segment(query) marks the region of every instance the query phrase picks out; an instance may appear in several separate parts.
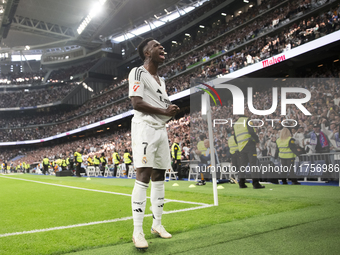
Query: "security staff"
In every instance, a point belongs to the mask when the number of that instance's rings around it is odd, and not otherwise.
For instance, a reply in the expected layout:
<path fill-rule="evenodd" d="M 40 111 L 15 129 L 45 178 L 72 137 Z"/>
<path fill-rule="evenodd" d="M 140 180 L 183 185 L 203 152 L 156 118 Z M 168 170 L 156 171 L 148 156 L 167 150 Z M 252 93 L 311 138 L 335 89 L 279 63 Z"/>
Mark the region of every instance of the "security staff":
<path fill-rule="evenodd" d="M 103 177 L 104 175 L 105 167 L 107 163 L 107 162 L 104 152 L 100 155 L 102 156 L 99 158 L 101 165 L 101 170 Z"/>
<path fill-rule="evenodd" d="M 127 166 L 130 165 L 131 165 L 132 161 L 132 157 L 129 152 L 128 149 L 125 149 L 125 152 L 123 156 L 124 160 L 124 162 Z"/>
<path fill-rule="evenodd" d="M 95 167 L 99 167 L 100 161 L 100 160 L 96 154 L 93 156 L 93 163 Z"/>
<path fill-rule="evenodd" d="M 67 170 L 67 166 L 66 161 L 64 156 L 63 159 L 61 161 L 61 165 L 62 171 L 63 171 Z"/>
<path fill-rule="evenodd" d="M 90 153 L 87 159 L 88 165 L 89 166 L 93 166 L 94 165 L 93 162 L 92 157 L 92 153 Z"/>
<path fill-rule="evenodd" d="M 59 158 L 55 161 L 57 166 L 56 165 L 56 170 L 59 171 L 61 171 L 62 161 L 62 160 L 63 159 Z"/>
<path fill-rule="evenodd" d="M 26 172 L 26 163 L 24 161 L 22 164 L 23 170 L 24 175 Z"/>
<path fill-rule="evenodd" d="M 295 144 L 295 139 L 291 137 L 291 134 L 288 128 L 283 128 L 281 131 L 280 136 L 276 141 L 277 147 L 275 156 L 277 159 L 277 155 L 280 158 L 281 164 L 284 167 L 291 170 L 290 173 L 293 174 L 293 169 L 292 171 L 294 165 L 296 156 L 298 155 L 298 156 L 304 153 L 303 149 L 297 146 L 296 142 Z M 291 178 L 292 184 L 293 185 L 300 185 L 299 181 L 298 183 L 297 178 Z M 282 178 L 282 184 L 284 185 L 288 185 L 287 181 L 286 176 Z M 287 171 L 287 175 L 289 174 Z"/>
<path fill-rule="evenodd" d="M 76 152 L 75 151 L 74 156 L 76 164 L 76 175 L 77 177 L 81 177 L 80 173 L 81 169 L 81 163 L 83 162 L 82 158 L 82 154 L 79 152 L 81 152 L 81 148 L 78 148 Z"/>
<path fill-rule="evenodd" d="M 3 169 L 5 174 L 7 173 L 7 167 L 8 165 L 6 160 L 3 165 Z"/>
<path fill-rule="evenodd" d="M 130 164 L 131 166 L 132 161 L 132 157 L 129 152 L 128 149 L 125 149 L 125 152 L 123 156 L 125 165 L 126 165 L 126 171 L 128 174 L 129 168 Z"/>
<path fill-rule="evenodd" d="M 45 156 L 43 160 L 43 173 L 45 176 L 47 172 L 48 174 L 49 163 L 50 165 L 49 159 Z"/>
<path fill-rule="evenodd" d="M 254 124 L 250 121 L 248 124 L 249 118 L 243 115 L 239 116 L 237 122 L 233 126 L 234 131 L 240 154 L 241 162 L 243 168 L 241 170 L 245 170 L 249 162 L 250 169 L 257 164 L 257 158 L 256 145 L 259 141 L 259 139 L 255 132 L 255 128 L 248 126 Z M 239 175 L 239 188 L 248 188 L 245 184 L 245 175 L 240 170 Z M 258 189 L 265 188 L 265 186 L 259 184 L 259 178 L 254 178 L 254 174 L 253 172 L 252 180 L 253 188 Z M 236 118 L 237 120 L 237 115 Z"/>
<path fill-rule="evenodd" d="M 228 140 L 228 143 L 231 156 L 232 166 L 236 168 L 234 169 L 238 172 L 239 172 L 241 163 L 240 153 L 238 148 L 238 144 L 236 142 L 234 131 L 233 129 L 231 132 L 231 135 Z"/>
<path fill-rule="evenodd" d="M 179 145 L 179 139 L 177 136 L 174 140 L 174 144 L 173 142 L 171 149 L 172 160 L 173 170 L 179 173 L 180 173 L 181 167 L 181 149 Z"/>
<path fill-rule="evenodd" d="M 68 156 L 66 156 L 66 160 L 65 161 L 68 169 L 71 170 L 70 167 L 70 157 Z"/>
<path fill-rule="evenodd" d="M 74 157 L 70 151 L 69 156 L 69 170 L 74 171 Z"/>
<path fill-rule="evenodd" d="M 120 163 L 121 158 L 120 157 L 116 149 L 114 149 L 114 153 L 112 155 L 113 162 L 115 166 L 114 168 L 114 172 L 113 175 L 116 176 L 118 166 Z"/>

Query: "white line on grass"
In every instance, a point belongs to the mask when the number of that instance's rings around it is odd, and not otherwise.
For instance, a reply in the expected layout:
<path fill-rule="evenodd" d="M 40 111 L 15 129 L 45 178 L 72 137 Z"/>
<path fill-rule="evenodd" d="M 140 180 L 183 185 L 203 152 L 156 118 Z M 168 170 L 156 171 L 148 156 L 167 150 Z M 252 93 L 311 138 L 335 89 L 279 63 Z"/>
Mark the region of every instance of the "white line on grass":
<path fill-rule="evenodd" d="M 0 238 L 3 237 L 14 236 L 19 235 L 36 233 L 43 232 L 66 229 L 80 227 L 95 225 L 100 224 L 117 222 L 122 221 L 130 220 L 134 217 L 131 216 L 129 217 L 120 218 L 109 220 L 100 221 L 85 223 L 77 224 L 65 226 L 56 227 L 43 229 L 39 229 L 27 231 L 8 233 L 4 234 L 0 234 Z M 189 211 L 206 208 L 214 206 L 215 205 L 211 205 L 207 204 L 207 205 L 196 207 L 182 209 L 169 211 L 164 211 L 163 214 L 169 214 L 181 212 Z M 152 215 L 153 214 L 148 214 L 143 217 L 151 217 Z"/>
<path fill-rule="evenodd" d="M 132 216 L 128 217 L 120 218 L 109 220 L 100 221 L 85 223 L 77 224 L 65 226 L 56 227 L 43 229 L 39 229 L 27 231 L 0 234 L 0 238 L 3 237 L 13 236 L 18 235 L 35 233 L 66 229 L 79 227 L 95 225 L 99 224 L 110 223 L 129 220 L 133 218 Z M 106 191 L 91 189 L 77 187 L 58 184 L 49 183 L 37 181 L 18 178 L 9 177 L 5 176 L 0 176 L 1 177 L 10 179 L 21 180 L 26 181 L 55 186 L 70 188 L 89 191 L 105 193 L 127 196 L 131 196 L 131 194 L 127 194 L 114 192 Z M 163 214 L 168 214 L 196 210 L 211 207 L 214 205 L 209 204 L 194 202 L 177 200 L 165 199 L 166 202 L 174 202 L 199 205 L 198 207 L 187 208 L 169 211 L 164 211 Z M 148 213 L 145 217 L 150 217 L 153 215 Z"/>
<path fill-rule="evenodd" d="M 6 176 L 0 176 L 1 177 L 10 179 L 19 180 L 37 183 L 42 184 L 55 186 L 69 188 L 83 190 L 96 192 L 112 194 L 117 195 L 127 196 L 131 197 L 131 194 L 120 193 L 116 192 L 107 191 L 92 189 L 83 188 L 79 187 L 65 185 L 50 183 L 38 181 L 31 180 L 19 178 L 10 177 Z M 165 201 L 170 202 L 187 203 L 185 204 L 203 205 L 201 206 L 208 205 L 210 204 L 196 202 L 186 201 L 179 200 L 165 199 Z M 146 197 L 149 198 L 151 197 Z"/>

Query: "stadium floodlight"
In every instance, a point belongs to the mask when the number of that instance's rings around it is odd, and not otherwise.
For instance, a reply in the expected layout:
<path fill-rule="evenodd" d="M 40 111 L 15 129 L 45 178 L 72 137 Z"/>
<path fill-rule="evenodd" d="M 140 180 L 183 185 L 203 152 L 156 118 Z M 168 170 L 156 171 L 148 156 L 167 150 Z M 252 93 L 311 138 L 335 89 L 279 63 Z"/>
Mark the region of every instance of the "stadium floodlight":
<path fill-rule="evenodd" d="M 172 41 L 173 44 L 177 44 L 177 41 Z"/>
<path fill-rule="evenodd" d="M 248 6 L 251 8 L 254 6 L 252 4 Z"/>
<path fill-rule="evenodd" d="M 243 0 L 243 2 L 248 3 L 249 3 L 249 0 Z"/>
<path fill-rule="evenodd" d="M 82 84 L 84 88 L 90 91 L 91 92 L 93 92 L 93 89 L 87 85 L 87 84 L 83 82 Z"/>
<path fill-rule="evenodd" d="M 191 35 L 187 33 L 184 35 L 190 37 Z"/>
<path fill-rule="evenodd" d="M 102 10 L 103 6 L 107 0 L 99 0 L 99 7 L 98 4 L 94 6 L 90 12 L 85 18 L 82 22 L 77 29 L 77 33 L 80 35 L 95 16 Z"/>
<path fill-rule="evenodd" d="M 225 13 L 221 13 L 222 16 L 227 16 L 227 14 Z"/>
<path fill-rule="evenodd" d="M 241 11 L 237 12 L 240 14 L 243 12 Z"/>
<path fill-rule="evenodd" d="M 30 46 L 26 45 L 25 48 L 25 50 L 30 50 Z"/>
<path fill-rule="evenodd" d="M 205 28 L 205 26 L 203 25 L 198 26 L 201 28 Z"/>

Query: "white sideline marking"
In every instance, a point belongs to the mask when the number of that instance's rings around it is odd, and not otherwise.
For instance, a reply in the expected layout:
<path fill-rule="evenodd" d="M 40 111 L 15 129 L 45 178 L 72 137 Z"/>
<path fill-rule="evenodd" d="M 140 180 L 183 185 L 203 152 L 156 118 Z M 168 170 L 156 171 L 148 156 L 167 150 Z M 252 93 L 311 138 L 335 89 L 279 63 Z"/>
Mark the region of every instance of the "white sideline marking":
<path fill-rule="evenodd" d="M 50 183 L 38 181 L 31 180 L 19 178 L 15 178 L 6 176 L 0 176 L 1 177 L 10 179 L 19 180 L 37 183 L 42 184 L 55 186 L 69 188 L 83 190 L 96 192 L 112 194 L 118 195 L 127 196 L 131 197 L 131 194 L 120 193 L 116 192 L 107 191 L 92 189 L 83 188 L 79 187 L 65 185 Z M 179 200 L 165 199 L 166 202 L 176 202 L 190 204 L 199 205 L 203 206 L 204 205 L 210 205 L 208 204 L 196 202 L 186 201 Z M 149 198 L 151 197 L 146 197 Z"/>
<path fill-rule="evenodd" d="M 85 223 L 77 224 L 65 226 L 56 227 L 43 229 L 39 229 L 27 231 L 8 233 L 4 234 L 0 234 L 0 238 L 3 237 L 13 236 L 18 235 L 35 233 L 51 231 L 56 230 L 61 230 L 66 229 L 79 227 L 88 226 L 106 223 L 110 223 L 122 221 L 130 220 L 134 217 L 131 216 L 129 217 L 120 218 L 109 220 L 100 221 Z M 209 205 L 208 203 L 208 205 L 190 208 L 176 210 L 170 211 L 164 211 L 163 214 L 169 214 L 181 212 L 194 210 L 206 208 L 214 206 L 215 205 Z M 151 217 L 152 215 L 153 214 L 148 214 L 143 217 Z"/>
<path fill-rule="evenodd" d="M 130 217 L 117 218 L 115 219 L 100 221 L 70 225 L 43 229 L 39 229 L 27 231 L 0 234 L 0 238 L 3 237 L 13 236 L 27 234 L 43 232 L 58 230 L 73 228 L 87 226 L 95 225 L 99 224 L 110 223 L 129 220 L 134 219 L 131 215 Z M 5 176 L 0 176 L 0 177 L 12 179 L 32 182 L 49 185 L 63 187 L 83 190 L 96 192 L 107 193 L 111 194 L 127 196 L 131 196 L 131 194 L 127 194 L 114 192 L 106 191 L 91 189 L 76 187 L 64 185 L 49 183 L 37 181 L 18 178 L 9 177 Z M 202 203 L 187 201 L 165 199 L 165 202 L 175 202 L 182 203 L 200 205 L 197 207 L 187 208 L 183 209 L 168 211 L 163 211 L 163 214 L 169 214 L 194 210 L 206 208 L 214 206 L 215 205 Z M 153 214 L 148 214 L 143 217 L 151 217 Z"/>

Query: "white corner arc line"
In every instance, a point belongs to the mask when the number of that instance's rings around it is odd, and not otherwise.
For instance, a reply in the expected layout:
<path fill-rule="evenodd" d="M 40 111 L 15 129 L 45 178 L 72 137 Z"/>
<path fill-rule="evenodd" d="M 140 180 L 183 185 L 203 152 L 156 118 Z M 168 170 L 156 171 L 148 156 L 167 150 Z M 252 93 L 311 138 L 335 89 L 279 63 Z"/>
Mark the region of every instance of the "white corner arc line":
<path fill-rule="evenodd" d="M 35 233 L 51 231 L 58 230 L 73 228 L 78 227 L 88 226 L 100 224 L 117 222 L 124 221 L 132 219 L 132 216 L 126 217 L 109 220 L 99 221 L 87 223 L 83 223 L 65 226 L 56 227 L 43 229 L 39 229 L 27 231 L 0 234 L 0 238 L 3 237 L 13 236 L 18 235 Z M 65 185 L 49 183 L 19 178 L 15 178 L 6 176 L 0 176 L 1 177 L 5 178 L 25 181 L 54 186 L 69 188 L 89 191 L 105 193 L 118 195 L 129 196 L 131 197 L 131 194 L 119 193 L 115 192 L 84 188 Z M 163 214 L 169 214 L 188 211 L 191 211 L 199 209 L 208 208 L 214 206 L 213 204 L 208 204 L 196 202 L 186 201 L 179 200 L 165 199 L 165 202 L 175 202 L 189 204 L 199 205 L 200 206 L 188 208 L 169 211 L 163 211 Z M 153 214 L 148 214 L 143 217 L 151 217 Z"/>
<path fill-rule="evenodd" d="M 120 218 L 109 220 L 99 221 L 93 222 L 76 224 L 72 225 L 55 227 L 51 228 L 41 229 L 32 230 L 28 231 L 16 232 L 10 233 L 0 234 L 0 238 L 2 237 L 6 237 L 19 235 L 36 233 L 52 231 L 56 230 L 60 230 L 72 228 L 88 226 L 100 224 L 110 223 L 124 221 L 133 219 L 132 215 L 129 217 Z M 163 214 L 169 214 L 181 212 L 189 211 L 206 208 L 214 206 L 215 205 L 205 205 L 203 206 L 195 207 L 176 210 L 168 211 L 164 211 Z M 151 217 L 152 215 L 153 214 L 148 214 L 143 217 Z"/>
<path fill-rule="evenodd" d="M 10 179 L 26 181 L 31 182 L 48 185 L 62 187 L 75 189 L 89 191 L 104 193 L 118 195 L 127 196 L 131 197 L 131 194 L 120 193 L 116 192 L 100 190 L 92 189 L 85 188 L 72 186 L 57 184 L 44 182 L 32 180 L 25 179 L 19 178 L 10 177 L 6 176 L 0 176 L 1 177 Z M 165 199 L 166 202 L 174 202 L 190 204 L 205 206 L 205 205 L 209 205 L 209 204 L 197 202 L 187 201 L 177 200 L 169 199 Z M 149 198 L 151 197 L 146 197 Z"/>

